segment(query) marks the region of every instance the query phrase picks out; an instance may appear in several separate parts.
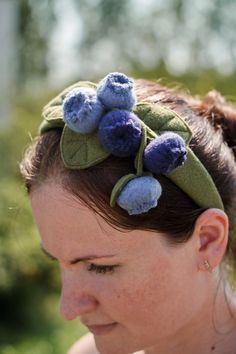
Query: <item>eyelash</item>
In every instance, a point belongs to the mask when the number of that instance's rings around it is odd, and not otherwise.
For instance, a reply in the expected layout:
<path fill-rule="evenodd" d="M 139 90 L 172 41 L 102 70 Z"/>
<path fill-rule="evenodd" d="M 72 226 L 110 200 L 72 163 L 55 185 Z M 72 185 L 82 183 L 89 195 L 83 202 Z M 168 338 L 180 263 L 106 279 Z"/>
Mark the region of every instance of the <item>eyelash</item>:
<path fill-rule="evenodd" d="M 93 263 L 91 263 L 88 267 L 88 271 L 93 272 L 95 272 L 97 274 L 105 274 L 109 273 L 111 274 L 115 271 L 116 265 L 97 265 Z"/>

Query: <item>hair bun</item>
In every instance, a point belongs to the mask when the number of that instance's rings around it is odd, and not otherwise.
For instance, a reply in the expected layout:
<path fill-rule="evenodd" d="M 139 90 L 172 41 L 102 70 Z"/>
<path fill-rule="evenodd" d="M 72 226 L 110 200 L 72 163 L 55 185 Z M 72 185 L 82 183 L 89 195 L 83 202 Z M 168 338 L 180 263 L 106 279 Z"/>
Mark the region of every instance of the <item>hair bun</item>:
<path fill-rule="evenodd" d="M 224 140 L 233 151 L 236 158 L 236 107 L 230 105 L 218 91 L 212 90 L 204 97 L 198 109 L 200 114 L 209 120 L 211 124 L 216 130 L 221 129 L 222 131 L 222 135 Z"/>

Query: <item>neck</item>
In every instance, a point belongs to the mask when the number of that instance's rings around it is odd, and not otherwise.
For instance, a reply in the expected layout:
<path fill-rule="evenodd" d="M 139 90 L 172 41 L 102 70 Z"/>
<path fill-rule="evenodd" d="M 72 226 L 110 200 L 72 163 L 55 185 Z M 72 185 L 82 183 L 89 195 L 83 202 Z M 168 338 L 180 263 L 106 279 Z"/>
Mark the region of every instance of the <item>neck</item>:
<path fill-rule="evenodd" d="M 197 318 L 176 333 L 170 338 L 166 338 L 155 346 L 139 353 L 148 354 L 181 354 L 185 353 L 198 354 L 236 354 L 236 299 L 231 288 L 222 280 L 211 294 L 211 295 L 203 306 L 201 312 Z"/>

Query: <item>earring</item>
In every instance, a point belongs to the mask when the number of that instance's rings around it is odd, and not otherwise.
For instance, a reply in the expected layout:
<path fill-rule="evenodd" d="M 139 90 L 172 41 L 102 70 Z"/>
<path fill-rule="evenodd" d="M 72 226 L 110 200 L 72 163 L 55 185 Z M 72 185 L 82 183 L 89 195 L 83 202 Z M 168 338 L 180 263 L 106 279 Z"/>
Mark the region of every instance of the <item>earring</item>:
<path fill-rule="evenodd" d="M 214 271 L 213 270 L 213 269 L 209 263 L 208 260 L 204 260 L 204 264 L 203 262 L 205 270 L 209 271 L 210 272 Z"/>

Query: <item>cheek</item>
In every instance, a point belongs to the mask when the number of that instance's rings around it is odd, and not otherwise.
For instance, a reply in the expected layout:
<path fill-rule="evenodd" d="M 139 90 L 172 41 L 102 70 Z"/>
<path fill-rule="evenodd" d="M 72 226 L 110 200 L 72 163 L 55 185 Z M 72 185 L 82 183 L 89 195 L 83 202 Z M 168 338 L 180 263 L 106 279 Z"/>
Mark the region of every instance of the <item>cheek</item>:
<path fill-rule="evenodd" d="M 189 320 L 190 314 L 194 312 L 193 307 L 193 299 L 190 294 L 196 291 L 192 288 L 192 284 L 186 284 L 186 280 L 187 274 L 181 274 L 178 269 L 162 264 L 158 266 L 158 271 L 152 268 L 147 271 L 137 273 L 128 281 L 118 282 L 114 288 L 107 292 L 106 299 L 109 306 L 108 310 L 117 321 L 123 324 L 135 333 L 143 333 L 147 328 L 151 336 L 152 328 L 155 328 L 155 334 L 158 330 L 160 336 L 165 335 L 172 329 L 177 329 Z"/>
<path fill-rule="evenodd" d="M 150 318 L 154 312 L 159 314 L 164 303 L 169 300 L 168 295 L 169 294 L 174 292 L 175 285 L 175 281 L 171 278 L 169 273 L 164 265 L 159 265 L 157 272 L 151 265 L 147 268 L 141 269 L 137 272 L 132 271 L 132 276 L 122 277 L 115 282 L 113 284 L 106 293 L 103 304 L 110 305 L 108 309 L 124 321 L 132 322 L 133 321 L 142 321 L 145 325 L 145 321 L 150 322 Z"/>

